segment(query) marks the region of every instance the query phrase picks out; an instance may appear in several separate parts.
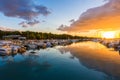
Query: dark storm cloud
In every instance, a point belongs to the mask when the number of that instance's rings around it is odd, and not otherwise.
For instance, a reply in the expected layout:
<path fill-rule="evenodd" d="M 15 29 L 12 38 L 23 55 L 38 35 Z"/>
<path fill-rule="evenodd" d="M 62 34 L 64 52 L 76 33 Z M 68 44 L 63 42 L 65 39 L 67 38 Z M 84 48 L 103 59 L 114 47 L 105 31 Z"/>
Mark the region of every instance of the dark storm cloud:
<path fill-rule="evenodd" d="M 49 14 L 50 14 L 50 12 L 47 7 L 40 5 L 35 4 L 34 1 L 35 0 L 0 0 L 0 12 L 4 14 L 5 16 L 10 17 L 20 18 L 25 20 L 28 21 L 29 26 L 30 25 L 35 25 L 33 24 L 37 22 L 35 21 L 33 20 L 36 20 L 39 15 L 41 15 L 45 16 Z"/>

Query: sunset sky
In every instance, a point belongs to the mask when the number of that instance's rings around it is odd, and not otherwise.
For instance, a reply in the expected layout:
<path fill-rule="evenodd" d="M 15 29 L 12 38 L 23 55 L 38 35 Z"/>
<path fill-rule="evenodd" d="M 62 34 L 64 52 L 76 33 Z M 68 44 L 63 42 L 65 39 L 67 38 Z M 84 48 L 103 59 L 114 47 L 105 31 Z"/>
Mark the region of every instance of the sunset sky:
<path fill-rule="evenodd" d="M 115 30 L 119 31 L 120 21 L 120 8 L 119 3 L 120 5 L 120 0 L 0 0 L 0 27 L 2 27 L 20 30 L 28 30 L 42 32 L 43 32 L 62 33 L 67 32 L 83 35 L 87 35 L 91 32 L 91 36 L 96 36 L 93 34 L 99 31 L 108 31 Z"/>

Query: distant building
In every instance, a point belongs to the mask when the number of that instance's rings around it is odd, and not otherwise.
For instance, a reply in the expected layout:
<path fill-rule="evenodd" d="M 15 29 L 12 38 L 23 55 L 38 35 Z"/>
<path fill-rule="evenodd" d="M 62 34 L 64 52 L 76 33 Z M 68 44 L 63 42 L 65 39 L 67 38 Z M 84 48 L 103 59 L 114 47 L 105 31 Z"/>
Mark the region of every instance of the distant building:
<path fill-rule="evenodd" d="M 8 36 L 3 36 L 3 39 L 8 40 L 10 39 L 15 40 L 26 40 L 26 37 L 22 37 L 21 35 L 6 35 Z"/>
<path fill-rule="evenodd" d="M 22 40 L 26 40 L 26 37 L 20 37 L 17 39 Z"/>

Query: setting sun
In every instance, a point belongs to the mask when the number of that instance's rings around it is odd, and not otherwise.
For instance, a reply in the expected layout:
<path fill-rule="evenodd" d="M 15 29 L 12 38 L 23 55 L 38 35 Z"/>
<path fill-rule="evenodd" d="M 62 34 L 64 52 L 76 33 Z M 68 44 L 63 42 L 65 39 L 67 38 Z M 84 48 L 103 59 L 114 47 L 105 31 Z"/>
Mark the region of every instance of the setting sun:
<path fill-rule="evenodd" d="M 111 31 L 109 32 L 104 32 L 102 35 L 103 38 L 115 38 L 115 32 Z"/>

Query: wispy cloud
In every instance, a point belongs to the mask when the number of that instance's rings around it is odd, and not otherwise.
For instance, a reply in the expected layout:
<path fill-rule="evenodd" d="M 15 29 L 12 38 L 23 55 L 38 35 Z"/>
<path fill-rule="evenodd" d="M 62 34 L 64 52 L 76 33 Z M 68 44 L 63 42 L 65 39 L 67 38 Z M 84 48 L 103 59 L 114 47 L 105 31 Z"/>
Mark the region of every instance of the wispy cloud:
<path fill-rule="evenodd" d="M 47 7 L 46 7 L 42 5 L 38 5 L 34 3 L 34 0 L 0 0 L 0 12 L 4 14 L 4 15 L 8 17 L 12 17 L 19 18 L 25 20 L 26 24 L 29 26 L 33 26 L 34 24 L 38 24 L 39 21 L 36 19 L 40 16 L 38 15 L 48 16 L 46 15 L 50 14 L 50 12 Z M 23 23 L 22 27 L 24 25 Z"/>
<path fill-rule="evenodd" d="M 1 27 L 0 25 L 0 30 L 5 31 L 17 31 L 17 30 L 10 28 L 3 26 L 5 27 Z"/>
<path fill-rule="evenodd" d="M 22 22 L 18 24 L 23 26 L 21 27 L 25 27 L 34 26 L 40 23 L 40 21 L 35 20 L 33 21 L 26 21 L 26 22 L 24 21 Z"/>
<path fill-rule="evenodd" d="M 72 19 L 68 22 L 72 22 L 72 23 L 76 21 L 73 19 Z"/>

